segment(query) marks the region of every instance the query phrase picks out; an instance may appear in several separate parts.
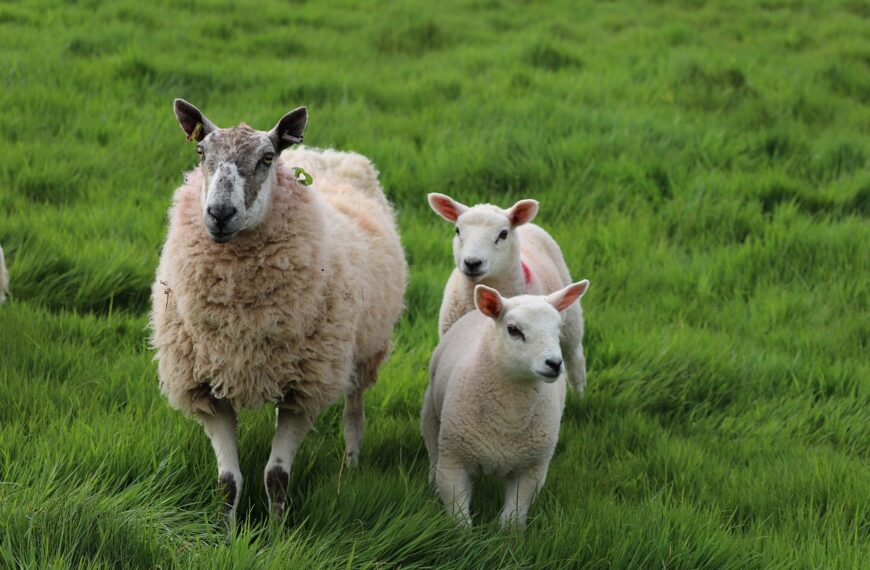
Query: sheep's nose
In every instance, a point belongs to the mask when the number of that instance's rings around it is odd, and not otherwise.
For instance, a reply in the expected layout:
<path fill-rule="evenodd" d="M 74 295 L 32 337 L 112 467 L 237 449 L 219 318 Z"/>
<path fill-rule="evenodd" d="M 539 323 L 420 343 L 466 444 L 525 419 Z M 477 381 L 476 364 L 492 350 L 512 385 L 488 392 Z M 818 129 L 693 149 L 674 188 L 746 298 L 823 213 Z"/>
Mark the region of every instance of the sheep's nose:
<path fill-rule="evenodd" d="M 207 207 L 207 213 L 215 222 L 219 226 L 223 226 L 237 213 L 237 209 L 233 206 L 224 204 L 217 207 L 211 206 Z"/>
<path fill-rule="evenodd" d="M 468 271 L 473 273 L 480 269 L 483 263 L 481 259 L 475 258 L 467 258 L 463 261 Z"/>
<path fill-rule="evenodd" d="M 563 359 L 546 359 L 545 363 L 553 372 L 553 373 L 558 375 L 561 369 L 563 363 Z"/>

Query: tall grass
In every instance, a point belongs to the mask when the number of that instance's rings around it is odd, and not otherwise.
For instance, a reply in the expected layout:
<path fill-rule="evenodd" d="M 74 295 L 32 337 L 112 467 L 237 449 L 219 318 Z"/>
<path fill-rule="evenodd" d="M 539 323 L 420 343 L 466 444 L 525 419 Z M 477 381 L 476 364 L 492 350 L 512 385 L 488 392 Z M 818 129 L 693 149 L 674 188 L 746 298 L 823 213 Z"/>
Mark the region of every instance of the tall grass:
<path fill-rule="evenodd" d="M 485 1 L 372 3 L 262 2 L 255 7 L 227 1 L 117 2 L 34 0 L 0 3 L 0 235 L 9 266 L 13 299 L 0 309 L 0 566 L 81 567 L 233 567 L 860 568 L 870 560 L 870 208 L 870 44 L 867 5 L 852 0 L 543 2 Z M 149 294 L 172 192 L 197 158 L 171 116 L 170 103 L 177 95 L 192 101 L 223 127 L 245 121 L 263 130 L 299 103 L 310 107 L 306 143 L 360 151 L 375 160 L 398 214 L 412 274 L 394 355 L 366 399 L 368 421 L 361 468 L 340 477 L 340 409 L 327 410 L 301 449 L 291 480 L 292 504 L 286 526 L 270 525 L 261 480 L 272 429 L 269 410 L 245 411 L 240 422 L 244 489 L 239 527 L 230 533 L 221 524 L 212 453 L 200 428 L 174 411 L 160 398 L 146 331 Z M 504 205 L 527 195 L 542 201 L 538 222 L 560 241 L 574 276 L 593 282 L 585 298 L 589 387 L 586 399 L 570 396 L 548 481 L 525 535 L 503 535 L 493 527 L 501 498 L 497 481 L 484 479 L 477 488 L 473 532 L 454 530 L 425 481 L 427 461 L 417 423 L 443 284 L 450 270 L 450 229 L 427 209 L 425 193 L 433 191 Z"/>

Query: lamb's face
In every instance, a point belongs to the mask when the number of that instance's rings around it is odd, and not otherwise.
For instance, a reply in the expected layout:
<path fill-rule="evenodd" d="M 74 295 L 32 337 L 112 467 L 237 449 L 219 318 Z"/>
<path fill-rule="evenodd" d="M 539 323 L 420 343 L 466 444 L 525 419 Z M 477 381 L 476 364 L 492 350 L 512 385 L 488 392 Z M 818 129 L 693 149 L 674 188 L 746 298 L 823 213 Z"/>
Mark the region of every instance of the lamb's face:
<path fill-rule="evenodd" d="M 554 382 L 563 372 L 560 338 L 562 320 L 558 311 L 542 296 L 519 296 L 507 300 L 504 315 L 496 324 L 499 341 L 502 347 L 498 354 L 503 355 L 505 367 L 514 378 L 550 382 Z"/>
<path fill-rule="evenodd" d="M 456 219 L 453 243 L 454 260 L 457 269 L 474 282 L 479 282 L 491 275 L 503 275 L 517 262 L 519 253 L 519 243 L 509 219 L 503 210 L 487 205 L 479 205 L 469 209 Z"/>
<path fill-rule="evenodd" d="M 245 124 L 226 129 L 220 129 L 191 104 L 177 98 L 174 103 L 175 114 L 188 139 L 197 141 L 203 175 L 202 202 L 204 226 L 213 240 L 218 243 L 226 243 L 243 231 L 257 227 L 266 217 L 271 192 L 278 178 L 273 165 L 283 149 L 303 141 L 302 133 L 307 123 L 307 109 L 300 107 L 288 113 L 268 132 L 258 131 Z"/>
<path fill-rule="evenodd" d="M 556 381 L 564 371 L 560 342 L 562 321 L 560 313 L 568 308 L 586 292 L 589 282 L 584 280 L 547 296 L 521 295 L 505 299 L 494 289 L 479 284 L 475 289 L 475 304 L 480 312 L 492 319 L 495 333 L 488 340 L 496 344 L 496 351 L 503 371 L 512 379 L 523 381 L 541 380 L 548 383 Z"/>
<path fill-rule="evenodd" d="M 455 267 L 474 283 L 478 283 L 490 277 L 500 278 L 519 268 L 519 242 L 515 231 L 518 226 L 530 222 L 537 212 L 538 204 L 535 200 L 521 200 L 507 210 L 489 204 L 485 204 L 469 207 L 457 202 L 448 196 L 433 193 L 428 196 L 429 204 L 439 215 L 455 224 L 455 233 L 453 241 Z"/>
<path fill-rule="evenodd" d="M 202 192 L 203 222 L 214 242 L 225 243 L 234 238 L 239 232 L 257 227 L 265 217 L 271 192 L 276 180 L 276 174 L 273 165 L 277 154 L 267 134 L 243 124 L 235 128 L 214 130 L 198 144 L 204 181 Z"/>

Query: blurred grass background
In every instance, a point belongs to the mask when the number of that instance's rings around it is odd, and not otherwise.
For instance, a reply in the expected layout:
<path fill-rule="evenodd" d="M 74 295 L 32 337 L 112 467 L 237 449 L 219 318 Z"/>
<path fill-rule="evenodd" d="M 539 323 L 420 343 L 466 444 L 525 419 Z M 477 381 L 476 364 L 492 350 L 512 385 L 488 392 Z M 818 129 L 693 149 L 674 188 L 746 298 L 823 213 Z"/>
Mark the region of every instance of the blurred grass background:
<path fill-rule="evenodd" d="M 81 567 L 223 567 L 860 568 L 870 560 L 870 173 L 870 44 L 868 3 L 854 0 L 531 2 L 500 0 L 370 2 L 70 2 L 32 0 L 0 2 L 0 238 L 10 270 L 12 300 L 0 309 L 0 566 Z M 159 395 L 146 329 L 149 295 L 173 190 L 197 160 L 170 112 L 173 97 L 186 97 L 222 127 L 245 122 L 264 130 L 297 104 L 309 106 L 308 145 L 361 151 L 379 165 L 385 190 L 397 206 L 412 276 L 393 357 L 366 399 L 368 422 L 361 469 L 338 478 L 342 450 L 339 406 L 326 412 L 302 448 L 291 479 L 293 507 L 286 528 L 269 527 L 262 478 L 273 426 L 268 409 L 242 416 L 241 447 L 244 481 L 242 528 L 230 538 L 221 526 L 213 456 L 201 428 L 170 409 Z M 574 276 L 593 282 L 585 299 L 589 396 L 568 399 L 559 446 L 527 534 L 506 537 L 492 527 L 502 499 L 496 481 L 484 480 L 476 495 L 474 532 L 455 531 L 425 481 L 427 459 L 417 425 L 442 289 L 450 269 L 450 228 L 429 210 L 424 195 L 433 191 L 506 206 L 522 196 L 542 201 L 538 222 L 560 241 Z"/>

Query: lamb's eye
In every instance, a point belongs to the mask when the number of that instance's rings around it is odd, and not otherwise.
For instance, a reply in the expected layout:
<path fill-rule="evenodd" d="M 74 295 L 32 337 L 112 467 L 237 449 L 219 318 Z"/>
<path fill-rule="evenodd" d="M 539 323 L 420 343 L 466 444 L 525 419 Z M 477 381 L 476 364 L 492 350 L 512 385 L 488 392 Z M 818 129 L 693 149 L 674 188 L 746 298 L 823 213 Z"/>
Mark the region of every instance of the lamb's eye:
<path fill-rule="evenodd" d="M 496 240 L 496 244 L 499 241 L 507 239 L 508 235 L 508 230 L 504 229 L 499 234 Z"/>
<path fill-rule="evenodd" d="M 200 157 L 204 157 L 204 150 L 202 146 L 198 144 L 197 149 L 197 153 L 198 153 Z"/>
<path fill-rule="evenodd" d="M 274 158 L 274 154 L 272 153 L 267 153 L 262 157 L 261 161 L 264 165 L 268 166 L 272 164 Z"/>
<path fill-rule="evenodd" d="M 508 325 L 507 330 L 510 336 L 519 340 L 525 341 L 525 337 L 522 331 L 515 325 Z"/>
<path fill-rule="evenodd" d="M 457 226 L 455 229 L 455 234 L 458 236 L 460 236 L 460 230 Z"/>

